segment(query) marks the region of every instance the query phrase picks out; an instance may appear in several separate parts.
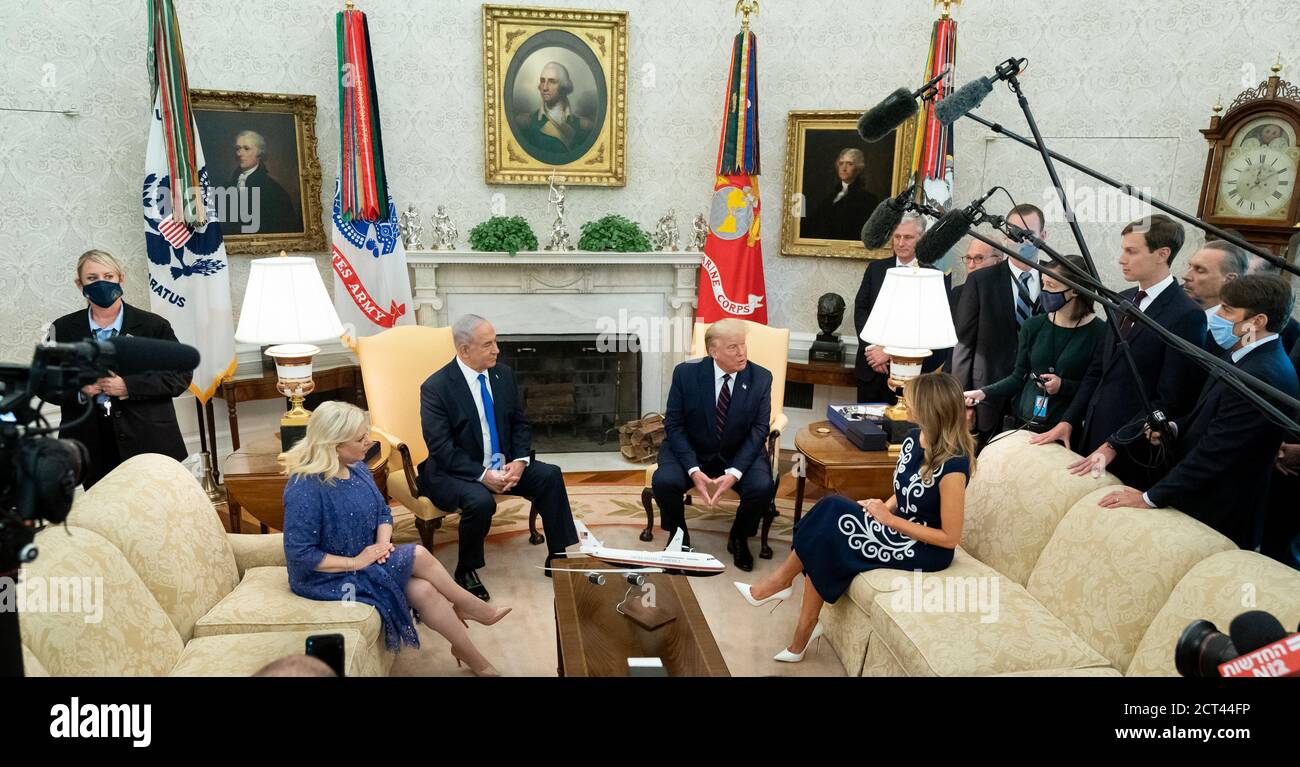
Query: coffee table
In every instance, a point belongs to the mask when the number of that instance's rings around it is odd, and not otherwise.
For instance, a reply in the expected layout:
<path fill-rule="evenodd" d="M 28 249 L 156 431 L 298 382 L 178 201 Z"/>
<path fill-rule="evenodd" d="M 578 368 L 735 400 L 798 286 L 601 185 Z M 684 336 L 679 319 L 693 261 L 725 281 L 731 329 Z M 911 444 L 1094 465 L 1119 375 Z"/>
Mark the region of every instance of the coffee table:
<path fill-rule="evenodd" d="M 627 594 L 629 600 L 642 600 L 645 587 L 629 587 L 625 577 L 616 573 L 606 573 L 604 586 L 593 585 L 584 573 L 592 569 L 607 569 L 612 567 L 588 556 L 554 560 L 553 582 L 557 641 L 558 674 L 562 677 L 625 677 L 628 673 L 628 657 L 659 657 L 670 677 L 689 676 L 730 676 L 723 657 L 686 577 L 661 574 L 645 574 L 646 586 L 652 586 L 655 606 L 663 615 L 675 618 L 653 630 L 647 630 L 615 610 Z"/>
<path fill-rule="evenodd" d="M 819 421 L 800 429 L 795 438 L 797 479 L 794 521 L 797 525 L 801 517 L 806 479 L 810 479 L 828 492 L 846 495 L 856 500 L 870 498 L 887 499 L 893 492 L 893 476 L 898 460 L 898 448 L 882 451 L 862 451 L 850 442 L 844 434 L 826 421 Z M 798 471 L 800 460 L 804 469 Z M 827 433 L 819 433 L 823 428 Z"/>

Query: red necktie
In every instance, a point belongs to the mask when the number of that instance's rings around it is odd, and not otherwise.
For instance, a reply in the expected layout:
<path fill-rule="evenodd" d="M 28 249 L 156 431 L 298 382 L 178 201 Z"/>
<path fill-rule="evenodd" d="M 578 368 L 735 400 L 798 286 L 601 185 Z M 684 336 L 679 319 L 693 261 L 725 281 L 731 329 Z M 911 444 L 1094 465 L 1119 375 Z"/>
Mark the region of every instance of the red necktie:
<path fill-rule="evenodd" d="M 731 396 L 729 384 L 730 374 L 726 374 L 723 378 L 723 384 L 717 400 L 715 425 L 715 429 L 718 439 L 721 440 L 725 424 Z"/>
<path fill-rule="evenodd" d="M 1131 314 L 1126 313 L 1121 322 L 1120 329 L 1120 333 L 1123 338 L 1127 339 L 1135 323 L 1135 321 Z M 1133 303 L 1140 308 L 1142 302 L 1146 299 L 1148 294 L 1143 290 L 1138 290 L 1133 299 Z"/>

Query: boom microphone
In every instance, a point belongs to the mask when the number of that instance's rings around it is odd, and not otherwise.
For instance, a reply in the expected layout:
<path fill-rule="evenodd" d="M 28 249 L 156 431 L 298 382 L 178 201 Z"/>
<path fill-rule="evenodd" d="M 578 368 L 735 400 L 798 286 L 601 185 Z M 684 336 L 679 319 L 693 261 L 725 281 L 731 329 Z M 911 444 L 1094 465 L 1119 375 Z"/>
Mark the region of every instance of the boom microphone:
<path fill-rule="evenodd" d="M 904 214 L 910 207 L 910 199 L 916 186 L 912 184 L 898 196 L 886 199 L 877 206 L 862 228 L 861 239 L 867 249 L 881 248 L 890 238 L 901 221 Z"/>
<path fill-rule="evenodd" d="M 930 266 L 942 258 L 968 234 L 972 226 L 982 220 L 984 215 L 982 205 L 999 189 L 995 187 L 964 208 L 955 208 L 945 213 L 936 224 L 923 234 L 916 244 L 915 253 L 920 266 Z"/>
<path fill-rule="evenodd" d="M 199 366 L 200 356 L 198 350 L 191 346 L 166 340 L 128 336 L 119 336 L 110 341 L 88 341 L 69 343 L 42 344 L 36 348 L 36 360 L 48 364 L 79 363 L 103 373 L 111 371 L 119 375 L 128 375 L 149 372 L 191 372 Z"/>
<path fill-rule="evenodd" d="M 950 64 L 917 91 L 910 91 L 905 87 L 897 89 L 874 107 L 863 114 L 858 123 L 858 132 L 866 142 L 875 143 L 891 133 L 899 126 L 918 112 L 917 98 L 929 98 L 935 85 L 948 75 L 951 69 Z"/>
<path fill-rule="evenodd" d="M 1008 79 L 1020 73 L 1027 59 L 1010 58 L 998 66 L 993 77 L 981 77 L 966 84 L 935 105 L 934 116 L 942 125 L 950 125 L 964 115 L 979 107 L 983 100 L 992 91 L 994 82 Z"/>

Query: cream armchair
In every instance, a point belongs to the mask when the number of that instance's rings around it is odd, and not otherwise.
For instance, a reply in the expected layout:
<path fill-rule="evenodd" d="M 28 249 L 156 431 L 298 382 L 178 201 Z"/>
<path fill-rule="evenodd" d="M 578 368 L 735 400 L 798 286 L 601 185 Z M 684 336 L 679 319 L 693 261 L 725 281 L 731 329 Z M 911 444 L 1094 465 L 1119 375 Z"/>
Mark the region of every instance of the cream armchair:
<path fill-rule="evenodd" d="M 429 455 L 423 436 L 420 409 L 420 387 L 428 377 L 450 362 L 456 355 L 450 327 L 403 326 L 358 339 L 356 345 L 373 433 L 385 443 L 390 452 L 387 486 L 389 495 L 413 513 L 423 545 L 432 551 L 434 532 L 442 525 L 442 518 L 458 510 L 443 510 L 419 492 L 418 467 Z M 530 544 L 541 544 L 545 539 L 536 529 L 536 510 L 531 508 L 529 516 Z M 494 496 L 499 500 L 514 496 Z"/>
<path fill-rule="evenodd" d="M 779 475 L 780 438 L 788 423 L 788 417 L 783 413 L 784 392 L 788 361 L 789 329 L 771 327 L 750 321 L 744 320 L 747 329 L 746 342 L 749 360 L 770 371 L 773 377 L 771 388 L 770 430 L 766 444 L 766 453 L 771 463 L 772 476 L 775 484 Z M 654 504 L 651 481 L 658 464 L 651 464 L 646 470 L 642 501 L 647 517 L 647 525 L 639 537 L 643 541 L 653 540 Z M 771 560 L 773 553 L 768 542 L 769 532 L 777 513 L 774 499 L 761 527 L 761 544 L 759 557 Z M 695 322 L 693 332 L 691 360 L 706 356 L 704 337 L 712 323 Z M 687 505 L 691 505 L 694 491 L 689 489 L 684 500 Z M 723 495 L 730 500 L 739 500 L 734 490 Z"/>

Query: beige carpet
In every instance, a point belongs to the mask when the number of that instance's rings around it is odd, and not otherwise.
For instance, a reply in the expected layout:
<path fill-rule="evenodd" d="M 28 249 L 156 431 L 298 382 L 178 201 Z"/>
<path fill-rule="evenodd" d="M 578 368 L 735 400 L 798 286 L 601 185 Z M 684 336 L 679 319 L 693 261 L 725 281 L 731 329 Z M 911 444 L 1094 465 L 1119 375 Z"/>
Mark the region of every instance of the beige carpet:
<path fill-rule="evenodd" d="M 775 663 L 771 657 L 789 642 L 797 615 L 802 583 L 796 585 L 796 598 L 775 608 L 748 606 L 731 583 L 736 580 L 750 583 L 775 568 L 788 551 L 792 509 L 777 502 L 781 515 L 773 526 L 771 539 L 775 554 L 772 560 L 757 559 L 758 538 L 750 542 L 757 561 L 753 573 L 735 570 L 726 551 L 726 533 L 733 518 L 729 505 L 719 510 L 686 509 L 694 547 L 713 553 L 730 568 L 719 576 L 690 578 L 690 583 L 733 676 L 844 676 L 844 669 L 826 640 L 811 648 L 801 664 Z M 505 676 L 555 676 L 557 667 L 552 582 L 541 573 L 546 547 L 528 544 L 526 502 L 506 502 L 498 509 L 486 547 L 487 566 L 478 572 L 492 595 L 493 606 L 513 606 L 513 613 L 491 628 L 471 623 L 471 637 Z M 654 542 L 644 543 L 637 538 L 646 521 L 638 488 L 627 486 L 586 486 L 569 489 L 573 510 L 604 542 L 617 547 L 651 549 L 666 546 L 667 536 L 657 528 Z M 468 669 L 458 669 L 443 637 L 420 625 L 421 648 L 400 652 L 390 673 L 395 676 L 426 676 L 469 675 Z M 450 571 L 457 561 L 454 514 L 435 537 L 435 554 Z M 395 541 L 404 542 L 419 540 L 410 516 L 395 510 Z M 620 589 L 613 581 L 604 588 Z"/>

